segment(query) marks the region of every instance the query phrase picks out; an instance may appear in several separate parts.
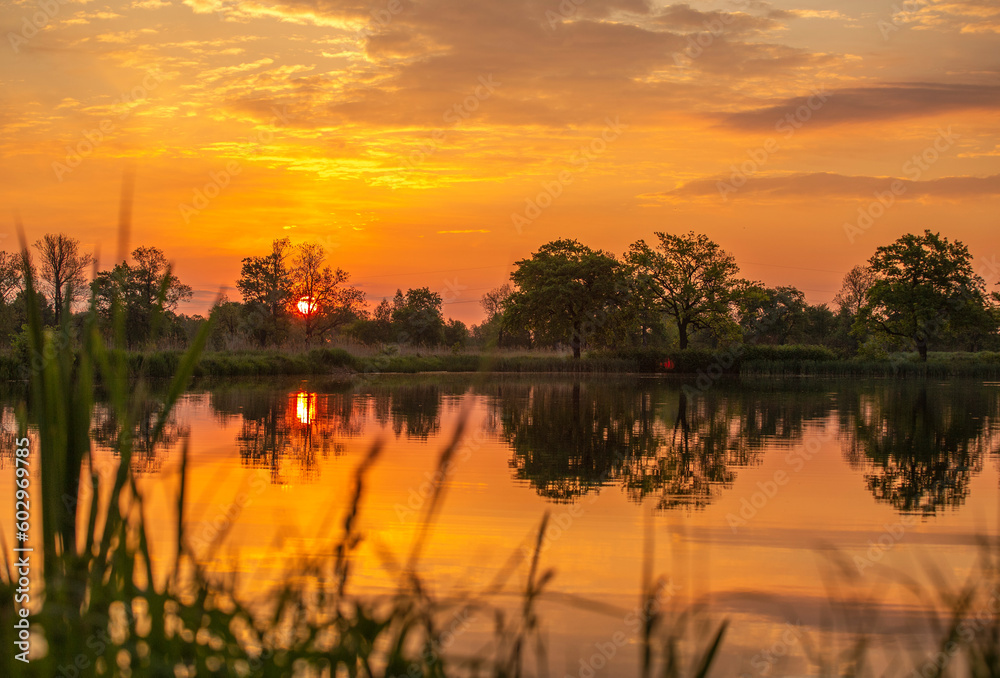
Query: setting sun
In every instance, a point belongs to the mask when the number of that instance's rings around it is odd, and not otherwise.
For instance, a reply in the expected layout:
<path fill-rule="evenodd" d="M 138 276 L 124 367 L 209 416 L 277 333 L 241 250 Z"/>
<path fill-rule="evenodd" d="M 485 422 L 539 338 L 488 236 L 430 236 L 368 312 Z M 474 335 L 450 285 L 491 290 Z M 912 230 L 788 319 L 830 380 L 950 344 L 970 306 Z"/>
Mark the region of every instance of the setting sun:
<path fill-rule="evenodd" d="M 300 314 L 305 315 L 310 315 L 314 310 L 313 302 L 311 298 L 312 297 L 304 296 L 297 301 L 297 308 Z"/>

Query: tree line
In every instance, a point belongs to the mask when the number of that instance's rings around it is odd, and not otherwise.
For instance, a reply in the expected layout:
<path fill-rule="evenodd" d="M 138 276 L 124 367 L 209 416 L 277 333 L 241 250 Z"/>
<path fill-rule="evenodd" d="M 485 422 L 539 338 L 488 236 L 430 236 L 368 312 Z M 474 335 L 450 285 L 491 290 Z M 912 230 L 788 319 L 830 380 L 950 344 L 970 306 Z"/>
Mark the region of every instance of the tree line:
<path fill-rule="evenodd" d="M 319 244 L 274 240 L 268 253 L 244 258 L 236 285 L 241 301 L 221 297 L 214 305 L 213 348 L 224 349 L 324 343 L 338 337 L 369 345 L 406 344 L 427 347 L 569 348 L 577 359 L 588 349 L 720 347 L 736 343 L 824 345 L 844 355 L 880 356 L 895 350 L 916 350 L 925 361 L 929 350 L 995 350 L 1000 348 L 1000 297 L 975 270 L 966 245 L 929 231 L 907 235 L 877 249 L 865 264 L 854 267 L 845 277 L 832 307 L 806 303 L 804 292 L 792 286 L 773 287 L 741 277 L 736 259 L 706 235 L 657 232 L 652 244 L 638 239 L 619 257 L 568 238 L 551 241 L 515 264 L 510 281 L 482 295 L 484 321 L 471 327 L 444 317 L 442 296 L 426 287 L 400 289 L 370 310 L 364 292 L 350 282 L 350 274 L 331 263 Z M 154 340 L 180 346 L 190 340 L 206 318 L 178 313 L 179 303 L 192 298 L 192 288 L 178 279 L 161 249 L 142 245 L 109 270 L 97 270 L 93 256 L 82 251 L 79 241 L 64 234 L 47 234 L 34 243 L 27 256 L 0 251 L 0 323 L 7 345 L 15 344 L 25 320 L 25 265 L 40 284 L 44 321 L 57 326 L 84 299 L 91 295 L 107 334 L 119 333 L 131 348 L 147 347 Z"/>
<path fill-rule="evenodd" d="M 704 234 L 656 233 L 653 245 L 639 239 L 620 258 L 567 238 L 546 243 L 528 258 L 517 262 L 509 283 L 485 295 L 486 331 L 500 345 L 534 346 L 560 344 L 571 347 L 575 358 L 586 348 L 656 347 L 685 349 L 692 345 L 714 348 L 738 342 L 761 344 L 811 344 L 827 346 L 845 355 L 883 356 L 893 350 L 916 350 L 923 361 L 929 349 L 974 351 L 1000 348 L 1000 295 L 988 292 L 984 278 L 974 271 L 972 256 L 965 245 L 926 230 L 922 235 L 907 234 L 887 246 L 878 247 L 868 261 L 847 273 L 832 308 L 806 303 L 804 293 L 792 286 L 773 287 L 743 278 L 735 258 Z"/>

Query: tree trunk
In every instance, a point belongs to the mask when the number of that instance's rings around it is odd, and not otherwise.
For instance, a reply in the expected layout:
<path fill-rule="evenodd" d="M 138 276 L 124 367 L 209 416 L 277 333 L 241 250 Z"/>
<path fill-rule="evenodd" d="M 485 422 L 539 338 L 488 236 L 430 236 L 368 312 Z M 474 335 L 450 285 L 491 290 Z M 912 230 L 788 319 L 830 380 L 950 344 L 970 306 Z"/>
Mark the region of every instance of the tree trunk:
<path fill-rule="evenodd" d="M 926 339 L 917 339 L 916 342 L 917 348 L 921 362 L 927 362 L 928 347 Z"/>
<path fill-rule="evenodd" d="M 574 324 L 571 342 L 573 353 L 573 359 L 581 359 L 581 348 L 580 323 L 576 321 Z"/>
<path fill-rule="evenodd" d="M 679 342 L 679 348 L 682 350 L 687 348 L 688 344 L 688 331 L 687 333 L 688 326 L 688 322 L 678 322 Z"/>

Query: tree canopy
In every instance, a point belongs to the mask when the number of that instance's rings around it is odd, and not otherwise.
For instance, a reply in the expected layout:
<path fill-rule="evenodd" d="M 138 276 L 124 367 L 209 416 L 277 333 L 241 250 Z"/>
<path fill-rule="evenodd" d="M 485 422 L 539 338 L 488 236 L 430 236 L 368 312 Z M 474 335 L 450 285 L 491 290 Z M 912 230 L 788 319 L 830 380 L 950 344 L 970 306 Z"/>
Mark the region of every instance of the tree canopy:
<path fill-rule="evenodd" d="M 952 242 L 926 229 L 923 235 L 906 234 L 889 245 L 879 247 L 869 261 L 869 266 L 875 277 L 858 316 L 859 327 L 878 333 L 910 340 L 916 348 L 922 361 L 926 361 L 929 345 L 946 333 L 973 327 L 990 319 L 984 280 L 974 272 L 971 255 L 967 247 L 959 241 Z"/>
<path fill-rule="evenodd" d="M 507 323 L 527 328 L 535 334 L 551 340 L 567 343 L 572 347 L 574 358 L 580 358 L 582 345 L 588 336 L 606 327 L 618 309 L 628 289 L 622 278 L 622 267 L 612 255 L 591 249 L 575 240 L 563 239 L 545 244 L 529 258 L 515 262 L 516 270 L 510 275 L 517 289 L 509 298 Z"/>
<path fill-rule="evenodd" d="M 734 258 L 706 235 L 691 232 L 681 236 L 657 231 L 658 242 L 654 249 L 641 240 L 632 245 L 626 255 L 626 261 L 635 268 L 639 284 L 645 286 L 657 307 L 676 323 L 680 349 L 687 348 L 691 330 L 708 329 L 721 334 L 731 323 L 731 305 L 742 282 L 737 276 L 740 270 Z"/>

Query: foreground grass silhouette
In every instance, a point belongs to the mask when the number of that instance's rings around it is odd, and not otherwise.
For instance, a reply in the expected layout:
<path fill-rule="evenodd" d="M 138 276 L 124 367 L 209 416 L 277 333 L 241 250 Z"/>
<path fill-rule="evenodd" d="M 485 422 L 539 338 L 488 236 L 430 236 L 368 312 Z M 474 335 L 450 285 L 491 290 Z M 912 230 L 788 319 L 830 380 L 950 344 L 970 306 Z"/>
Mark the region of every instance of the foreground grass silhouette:
<path fill-rule="evenodd" d="M 33 493 L 32 528 L 35 563 L 30 623 L 33 631 L 30 664 L 16 659 L 13 597 L 19 581 L 6 544 L 0 612 L 0 674 L 7 676 L 334 676 L 406 677 L 475 675 L 499 678 L 546 674 L 546 658 L 537 605 L 547 597 L 554 572 L 544 569 L 539 556 L 547 522 L 543 517 L 528 562 L 515 553 L 490 588 L 460 599 L 435 599 L 417 569 L 445 493 L 448 467 L 464 433 L 461 424 L 441 452 L 434 484 L 410 552 L 400 567 L 397 593 L 377 600 L 353 594 L 350 588 L 352 557 L 362 538 L 356 527 L 367 473 L 383 451 L 379 445 L 370 449 L 355 472 L 351 502 L 339 522 L 328 515 L 325 533 L 340 532 L 334 549 L 301 562 L 266 600 L 242 601 L 236 577 L 211 575 L 199 565 L 207 554 L 193 552 L 185 527 L 186 448 L 182 457 L 172 553 L 155 553 L 157 563 L 166 563 L 167 577 L 156 577 L 142 494 L 133 471 L 131 434 L 147 376 L 121 351 L 109 350 L 98 329 L 93 305 L 78 337 L 67 320 L 56 330 L 43 328 L 32 281 L 28 275 L 30 357 L 29 406 L 20 413 L 20 431 L 37 430 L 31 461 L 42 480 Z M 930 605 L 915 632 L 932 641 L 920 648 L 898 651 L 917 676 L 1000 676 L 1000 545 L 984 539 L 979 567 L 957 587 L 929 566 L 937 586 L 931 591 L 900 575 L 896 582 Z M 642 609 L 656 610 L 645 616 L 636 640 L 641 676 L 703 677 L 718 671 L 727 624 L 693 623 L 702 610 L 693 608 L 672 615 L 653 604 L 664 582 L 653 578 L 651 555 L 643 563 Z M 862 579 L 852 564 L 834 556 L 829 569 L 833 632 L 848 634 L 835 644 L 823 638 L 802 641 L 816 676 L 875 676 L 872 659 L 877 649 L 878 599 L 872 592 L 885 582 Z M 112 479 L 108 504 L 90 460 L 94 388 L 99 381 L 116 416 L 118 466 Z M 464 656 L 446 654 L 446 620 L 457 614 L 476 614 L 494 620 L 494 639 L 480 651 Z M 176 402 L 191 379 L 212 326 L 206 324 L 189 350 L 179 357 L 152 438 L 158 440 Z M 514 609 L 491 606 L 490 596 L 504 591 L 512 572 L 523 565 L 527 572 Z M 90 503 L 77 507 L 80 482 L 90 484 Z M 597 603 L 561 596 L 561 602 L 593 610 Z M 212 546 L 219 549 L 226 536 L 222 532 Z M 759 675 L 774 675 L 774 666 L 766 666 Z"/>

